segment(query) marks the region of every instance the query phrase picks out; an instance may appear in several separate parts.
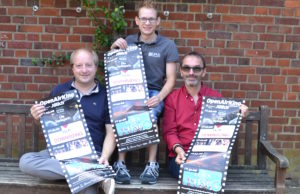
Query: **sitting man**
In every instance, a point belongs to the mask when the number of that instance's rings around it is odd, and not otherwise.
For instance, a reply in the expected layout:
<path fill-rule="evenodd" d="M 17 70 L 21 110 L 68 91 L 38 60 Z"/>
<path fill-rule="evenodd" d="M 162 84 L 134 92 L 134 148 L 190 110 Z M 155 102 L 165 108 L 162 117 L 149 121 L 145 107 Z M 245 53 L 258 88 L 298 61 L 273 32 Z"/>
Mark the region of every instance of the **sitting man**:
<path fill-rule="evenodd" d="M 184 56 L 180 65 L 180 73 L 185 83 L 183 87 L 173 91 L 165 100 L 165 105 L 163 121 L 163 137 L 168 147 L 169 155 L 169 171 L 173 177 L 178 178 L 179 174 L 180 164 L 184 162 L 186 153 L 191 143 L 198 126 L 201 110 L 203 96 L 214 97 L 222 97 L 221 94 L 216 91 L 205 86 L 201 81 L 206 75 L 206 65 L 205 60 L 202 55 L 196 52 L 190 52 Z M 242 104 L 240 108 L 241 109 L 242 117 L 246 117 L 248 113 L 248 107 Z"/>
<path fill-rule="evenodd" d="M 73 79 L 65 83 L 57 85 L 50 93 L 50 97 L 59 95 L 69 90 L 76 89 L 80 97 L 80 100 L 87 124 L 93 143 L 98 154 L 100 156 L 99 163 L 107 165 L 109 164 L 108 160 L 112 153 L 116 145 L 114 136 L 108 113 L 107 98 L 106 90 L 95 77 L 98 65 L 98 55 L 92 50 L 82 48 L 74 51 L 71 55 L 70 61 L 74 77 Z M 65 179 L 65 178 L 58 160 L 50 158 L 48 150 L 43 150 L 39 152 L 25 153 L 20 159 L 20 168 L 23 172 L 43 179 L 52 180 L 56 180 Z M 114 179 L 106 179 L 100 182 L 100 185 L 106 194 L 114 194 L 115 184 Z M 45 110 L 44 106 L 37 104 L 31 107 L 30 111 L 36 123 L 38 123 Z M 95 184 L 80 192 L 81 193 L 90 194 L 94 194 L 98 193 L 98 185 Z"/>

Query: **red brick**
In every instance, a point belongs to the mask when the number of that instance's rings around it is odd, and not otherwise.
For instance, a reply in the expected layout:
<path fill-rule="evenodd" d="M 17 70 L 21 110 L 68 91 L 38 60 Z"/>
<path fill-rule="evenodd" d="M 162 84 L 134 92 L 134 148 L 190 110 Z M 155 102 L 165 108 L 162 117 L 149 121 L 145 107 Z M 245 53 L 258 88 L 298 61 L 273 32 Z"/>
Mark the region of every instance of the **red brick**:
<path fill-rule="evenodd" d="M 244 16 L 239 16 L 241 15 L 237 16 L 225 15 L 222 17 L 222 22 L 229 23 L 247 23 L 248 21 L 248 17 Z"/>
<path fill-rule="evenodd" d="M 275 24 L 290 25 L 298 25 L 299 21 L 299 19 L 294 18 L 290 17 L 292 18 L 275 18 Z"/>
<path fill-rule="evenodd" d="M 287 35 L 286 37 L 286 41 L 289 42 L 300 42 L 300 35 Z"/>
<path fill-rule="evenodd" d="M 0 31 L 7 32 L 16 32 L 16 25 L 7 25 L 1 24 L 0 27 Z"/>
<path fill-rule="evenodd" d="M 268 13 L 268 9 L 265 7 L 257 7 L 256 10 L 256 15 L 267 15 Z"/>
<path fill-rule="evenodd" d="M 277 140 L 280 141 L 300 141 L 300 135 L 294 135 L 296 134 L 291 135 L 285 134 L 278 134 L 277 136 Z"/>
<path fill-rule="evenodd" d="M 25 24 L 37 24 L 37 18 L 35 17 L 25 17 Z"/>
<path fill-rule="evenodd" d="M 191 38 L 204 39 L 206 35 L 206 34 L 205 32 L 193 31 L 181 31 L 181 38 Z"/>
<path fill-rule="evenodd" d="M 38 85 L 36 84 L 26 84 L 26 91 L 38 91 Z"/>
<path fill-rule="evenodd" d="M 296 52 L 288 51 L 273 51 L 272 56 L 272 57 L 277 58 L 296 58 Z"/>
<path fill-rule="evenodd" d="M 233 35 L 233 39 L 236 40 L 258 40 L 258 38 L 257 34 L 245 33 L 234 33 Z"/>
<path fill-rule="evenodd" d="M 10 56 L 10 57 L 14 56 L 14 51 L 12 50 L 2 50 L 2 55 L 3 57 L 7 57 Z"/>
<path fill-rule="evenodd" d="M 96 29 L 91 28 L 81 27 L 73 27 L 73 34 L 81 34 L 79 35 L 86 34 L 94 34 L 95 30 Z"/>
<path fill-rule="evenodd" d="M 283 42 L 284 38 L 284 35 L 277 35 L 265 34 L 261 34 L 259 39 L 262 41 L 274 41 Z"/>
<path fill-rule="evenodd" d="M 234 75 L 230 74 L 226 74 L 224 75 L 223 76 L 223 81 L 233 81 L 234 79 Z"/>
<path fill-rule="evenodd" d="M 32 8 L 23 7 L 21 8 L 10 8 L 10 7 L 6 10 L 8 10 L 8 15 L 14 15 L 21 16 L 23 15 L 28 16 L 32 16 Z"/>
<path fill-rule="evenodd" d="M 244 51 L 240 49 L 220 49 L 220 53 L 221 55 L 232 56 L 244 56 Z"/>
<path fill-rule="evenodd" d="M 63 18 L 52 18 L 51 23 L 51 24 L 55 25 L 59 25 L 63 24 Z"/>
<path fill-rule="evenodd" d="M 189 11 L 191 12 L 195 12 L 199 13 L 202 9 L 202 5 L 196 4 L 190 4 L 189 7 Z"/>
<path fill-rule="evenodd" d="M 281 16 L 279 15 L 281 15 L 281 9 L 277 8 L 269 8 L 269 15 Z"/>
<path fill-rule="evenodd" d="M 299 76 L 300 74 L 300 69 L 297 69 L 293 68 L 291 69 L 282 69 L 282 75 L 291 75 L 289 76 L 294 75 L 295 75 Z"/>
<path fill-rule="evenodd" d="M 24 25 L 20 25 L 19 28 L 19 30 L 17 31 L 22 32 L 43 32 L 43 27 L 41 26 L 36 26 Z"/>
<path fill-rule="evenodd" d="M 226 13 L 229 13 L 229 6 L 225 5 L 217 5 L 216 8 L 216 12 L 219 13 L 224 13 L 222 14 Z"/>
<path fill-rule="evenodd" d="M 278 100 L 282 100 L 283 98 L 283 93 L 282 92 L 278 93 L 280 92 L 272 92 L 272 97 L 271 98 L 275 100 L 275 99 Z"/>
<path fill-rule="evenodd" d="M 84 43 L 61 43 L 61 49 L 66 50 L 74 50 L 79 48 L 86 47 L 86 44 Z M 89 46 L 92 47 L 92 45 Z"/>
<path fill-rule="evenodd" d="M 68 42 L 80 42 L 80 36 L 78 35 L 72 35 L 68 36 Z"/>
<path fill-rule="evenodd" d="M 215 82 L 215 89 L 231 89 L 235 90 L 233 89 L 237 90 L 238 89 L 238 85 L 240 84 L 231 82 L 230 83 L 228 82 Z"/>
<path fill-rule="evenodd" d="M 32 49 L 32 43 L 28 42 L 8 42 L 8 48 L 23 49 Z"/>
<path fill-rule="evenodd" d="M 40 39 L 40 38 L 39 34 L 27 34 L 27 40 L 30 41 L 39 41 Z"/>
<path fill-rule="evenodd" d="M 170 14 L 168 18 L 170 19 L 168 20 L 175 20 L 190 21 L 195 21 L 194 16 L 194 14 L 190 14 L 184 13 L 185 14 L 181 13 L 177 13 L 173 12 L 175 13 Z M 133 14 L 136 15 L 136 14 L 137 13 Z"/>
<path fill-rule="evenodd" d="M 208 32 L 207 35 L 208 38 L 215 39 L 231 39 L 232 34 L 227 32 Z"/>
<path fill-rule="evenodd" d="M 244 56 L 257 57 L 270 57 L 270 51 L 264 50 L 246 50 L 246 55 Z"/>
<path fill-rule="evenodd" d="M 300 85 L 293 85 L 292 88 L 292 92 L 300 92 Z"/>
<path fill-rule="evenodd" d="M 61 0 L 57 1 L 57 0 L 55 2 L 55 7 L 61 8 L 65 8 L 67 4 L 67 0 Z"/>
<path fill-rule="evenodd" d="M 252 75 L 248 77 L 248 83 L 252 83 L 250 82 L 255 83 L 259 83 L 260 81 L 260 77 L 262 76 L 258 75 Z M 246 74 L 245 74 L 243 75 L 248 75 Z"/>
<path fill-rule="evenodd" d="M 261 6 L 265 6 L 276 7 L 284 7 L 284 1 L 280 0 L 279 1 L 269 0 L 261 0 L 260 3 Z"/>
<path fill-rule="evenodd" d="M 79 13 L 78 13 L 73 9 L 62 9 L 61 12 L 61 16 L 65 16 L 80 17 L 85 17 L 86 15 L 86 10 L 83 10 Z"/>
<path fill-rule="evenodd" d="M 41 0 L 40 6 L 43 7 L 52 7 L 54 4 L 53 0 Z"/>
<path fill-rule="evenodd" d="M 284 116 L 284 110 L 282 109 L 273 109 L 272 111 L 271 109 L 272 115 L 273 117 Z"/>
<path fill-rule="evenodd" d="M 4 57 L 0 58 L 0 64 L 3 65 L 17 65 L 18 64 L 18 60 L 13 58 L 2 58 Z"/>
<path fill-rule="evenodd" d="M 55 26 L 46 26 L 45 28 L 45 32 L 51 33 L 64 34 L 68 34 L 70 33 L 70 29 L 69 27 Z M 86 27 L 85 29 L 87 30 Z M 83 34 L 85 34 L 84 32 Z"/>
<path fill-rule="evenodd" d="M 260 100 L 252 100 L 250 103 L 250 107 L 258 107 L 262 105 L 266 105 L 270 107 L 275 107 L 275 103 L 274 101 Z"/>
<path fill-rule="evenodd" d="M 178 29 L 187 29 L 187 23 L 185 22 L 175 22 L 175 28 Z"/>
<path fill-rule="evenodd" d="M 25 40 L 25 34 L 15 33 L 14 36 L 14 40 Z"/>
<path fill-rule="evenodd" d="M 260 24 L 274 24 L 274 17 L 262 16 L 252 16 L 250 17 L 249 18 L 249 23 Z"/>
<path fill-rule="evenodd" d="M 288 89 L 287 85 L 273 84 L 267 84 L 266 86 L 266 90 L 269 91 L 274 91 L 283 92 L 287 92 L 288 90 Z"/>
<path fill-rule="evenodd" d="M 13 99 L 17 98 L 17 93 L 15 92 L 11 92 L 7 91 L 3 92 L 4 91 L 0 92 L 0 98 L 8 98 Z"/>
<path fill-rule="evenodd" d="M 242 90 L 249 91 L 249 90 L 260 91 L 262 89 L 260 84 L 254 84 L 244 83 L 246 84 L 241 83 L 240 85 L 240 89 Z"/>
<path fill-rule="evenodd" d="M 255 74 L 255 68 L 253 67 L 244 67 L 238 66 L 240 67 L 231 67 L 231 71 L 230 72 L 238 74 Z"/>
<path fill-rule="evenodd" d="M 46 17 L 40 17 L 39 20 L 39 24 L 50 24 L 50 18 L 49 17 L 45 18 Z"/>
<path fill-rule="evenodd" d="M 55 41 L 58 42 L 66 42 L 67 40 L 67 36 L 65 35 L 55 35 Z"/>
<path fill-rule="evenodd" d="M 15 56 L 19 58 L 26 58 L 27 56 L 27 51 L 21 50 L 17 51 L 19 50 L 15 51 Z"/>
<path fill-rule="evenodd" d="M 58 78 L 55 76 L 35 76 L 34 78 L 34 82 L 37 83 L 56 83 L 58 82 Z"/>
<path fill-rule="evenodd" d="M 300 103 L 299 101 L 295 102 L 282 101 L 278 101 L 277 103 L 277 107 L 279 108 L 283 108 L 288 109 L 288 108 L 292 109 L 296 109 L 294 108 L 299 109 L 300 107 Z"/>
<path fill-rule="evenodd" d="M 51 34 L 42 34 L 41 36 L 41 40 L 44 41 L 53 41 L 53 35 Z"/>
<path fill-rule="evenodd" d="M 45 96 L 41 93 L 37 92 L 20 92 L 19 94 L 19 98 L 22 99 L 31 99 L 29 100 L 36 99 L 40 99 L 44 97 Z"/>
<path fill-rule="evenodd" d="M 13 75 L 9 75 L 8 77 L 8 81 L 11 82 L 32 82 L 33 79 L 32 76 L 27 76 Z"/>

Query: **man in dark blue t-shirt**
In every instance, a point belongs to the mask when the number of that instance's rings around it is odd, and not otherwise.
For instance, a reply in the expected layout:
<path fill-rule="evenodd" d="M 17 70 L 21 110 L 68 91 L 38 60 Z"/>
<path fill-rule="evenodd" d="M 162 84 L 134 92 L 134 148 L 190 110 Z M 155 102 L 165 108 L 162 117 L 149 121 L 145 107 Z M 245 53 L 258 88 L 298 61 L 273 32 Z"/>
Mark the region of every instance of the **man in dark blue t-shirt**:
<path fill-rule="evenodd" d="M 100 156 L 99 163 L 107 165 L 109 164 L 108 160 L 115 148 L 115 139 L 110 121 L 107 103 L 107 97 L 105 87 L 101 85 L 99 81 L 95 77 L 97 71 L 98 57 L 96 53 L 92 50 L 83 48 L 74 51 L 71 56 L 70 60 L 74 77 L 73 79 L 65 83 L 57 85 L 50 93 L 50 97 L 56 96 L 73 89 L 77 90 L 80 97 L 80 100 L 86 121 L 93 143 L 98 154 Z M 51 180 L 56 180 L 65 179 L 65 178 L 58 160 L 50 158 L 48 150 L 43 150 L 39 152 L 33 152 L 24 154 L 20 159 L 20 168 L 24 173 L 44 179 Z M 40 104 L 36 104 L 31 107 L 30 111 L 36 123 L 38 123 L 46 108 Z M 114 179 L 106 179 L 100 182 L 100 187 L 101 185 L 106 194 L 114 194 Z M 98 185 L 96 184 L 80 192 L 86 194 L 94 194 L 98 193 Z"/>

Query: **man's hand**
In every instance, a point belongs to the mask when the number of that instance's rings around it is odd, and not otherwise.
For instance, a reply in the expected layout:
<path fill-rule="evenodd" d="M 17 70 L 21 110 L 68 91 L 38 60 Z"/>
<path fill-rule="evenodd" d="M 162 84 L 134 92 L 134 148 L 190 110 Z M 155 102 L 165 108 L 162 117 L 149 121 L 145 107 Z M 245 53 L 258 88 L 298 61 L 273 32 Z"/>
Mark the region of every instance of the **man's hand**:
<path fill-rule="evenodd" d="M 102 156 L 101 156 L 98 161 L 100 165 L 101 164 L 108 166 L 109 164 L 108 159 Z"/>
<path fill-rule="evenodd" d="M 244 118 L 248 116 L 249 113 L 248 108 L 246 105 L 242 104 L 240 105 L 241 115 L 243 118 Z"/>
<path fill-rule="evenodd" d="M 111 49 L 115 49 L 119 48 L 124 50 L 125 49 L 128 47 L 126 40 L 122 38 L 117 39 L 111 46 Z"/>
<path fill-rule="evenodd" d="M 175 162 L 179 165 L 183 163 L 184 163 L 185 159 L 186 161 L 185 152 L 181 146 L 180 147 L 176 147 L 176 149 L 174 150 L 177 155 L 175 159 Z"/>
<path fill-rule="evenodd" d="M 154 96 L 150 98 L 146 103 L 147 106 L 150 107 L 155 107 L 159 105 L 160 101 L 161 101 L 159 96 Z"/>
<path fill-rule="evenodd" d="M 31 114 L 35 120 L 40 120 L 40 117 L 44 114 L 45 110 L 45 107 L 44 106 L 39 104 L 34 104 L 36 105 L 33 105 L 30 109 Z"/>

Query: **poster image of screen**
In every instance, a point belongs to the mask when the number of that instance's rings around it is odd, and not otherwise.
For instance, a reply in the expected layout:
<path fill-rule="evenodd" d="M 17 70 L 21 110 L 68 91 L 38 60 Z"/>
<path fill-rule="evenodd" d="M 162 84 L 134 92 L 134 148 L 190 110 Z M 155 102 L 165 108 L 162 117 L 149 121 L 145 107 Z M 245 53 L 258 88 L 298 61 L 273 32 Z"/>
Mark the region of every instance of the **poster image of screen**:
<path fill-rule="evenodd" d="M 200 117 L 204 118 L 201 122 L 201 124 L 205 125 L 212 124 L 210 125 L 217 124 L 223 124 L 223 125 L 227 124 L 232 125 L 236 124 L 238 119 L 239 113 L 239 109 L 233 110 L 212 110 L 214 111 L 204 109 L 203 113 Z"/>
<path fill-rule="evenodd" d="M 184 165 L 185 167 L 194 168 L 198 168 L 210 170 L 220 171 L 224 170 L 224 167 L 226 163 L 226 156 L 224 153 L 216 152 L 209 152 L 211 153 L 203 152 L 195 152 L 197 153 L 191 152 L 188 156 L 186 161 Z"/>
<path fill-rule="evenodd" d="M 103 180 L 105 178 L 112 178 L 116 175 L 115 174 L 111 167 L 98 164 L 98 161 L 84 158 L 77 158 L 75 159 L 62 161 L 62 168 L 66 173 L 66 178 L 69 186 L 72 193 L 77 193 L 85 188 L 98 182 Z"/>
<path fill-rule="evenodd" d="M 80 115 L 78 107 L 78 105 L 75 100 L 70 102 L 66 103 L 65 106 L 60 106 L 49 110 L 44 113 L 41 118 L 44 124 L 44 128 L 47 128 L 45 129 L 56 127 L 62 125 L 66 123 L 72 122 L 80 119 Z"/>
<path fill-rule="evenodd" d="M 113 104 L 111 110 L 112 110 L 112 114 L 113 120 L 121 120 L 128 117 L 128 115 L 141 113 L 142 112 L 149 111 L 149 110 L 148 106 L 145 105 L 144 100 L 135 100 L 133 101 L 121 101 Z"/>
<path fill-rule="evenodd" d="M 106 64 L 107 70 L 109 73 L 122 70 L 123 69 L 135 69 L 140 68 L 141 64 L 140 59 L 141 58 L 139 48 L 135 45 L 128 45 L 127 49 L 125 50 L 114 50 L 107 53 Z"/>
<path fill-rule="evenodd" d="M 151 121 L 149 112 L 142 112 L 144 113 L 136 114 L 130 116 L 129 115 L 127 120 L 122 122 L 116 123 L 116 130 L 119 137 L 125 136 L 131 134 L 146 130 L 148 130 L 152 128 L 152 123 Z"/>
<path fill-rule="evenodd" d="M 109 75 L 109 85 L 111 88 L 114 87 L 121 85 L 124 85 L 124 83 L 129 84 L 139 84 L 143 83 L 143 79 L 142 72 L 140 69 L 135 69 L 133 70 L 123 70 L 118 73 L 111 75 Z"/>
<path fill-rule="evenodd" d="M 198 135 L 198 138 L 231 138 L 233 135 L 235 129 L 235 125 L 215 125 L 205 126 L 206 125 L 202 126 Z M 210 126 L 214 127 L 211 130 Z"/>
<path fill-rule="evenodd" d="M 192 149 L 192 151 L 197 152 L 226 152 L 230 143 L 230 139 L 196 139 L 196 140 Z"/>
<path fill-rule="evenodd" d="M 138 84 L 134 85 L 124 85 L 115 87 L 110 89 L 111 97 L 111 101 L 114 102 L 125 100 L 129 100 L 144 99 L 146 98 L 145 92 L 144 88 L 142 84 Z"/>
<path fill-rule="evenodd" d="M 213 193 L 221 191 L 222 187 L 222 174 L 221 172 L 208 170 L 195 168 L 196 169 L 192 169 L 184 168 L 183 172 L 182 183 L 182 189 L 187 190 L 195 191 L 195 193 L 201 193 L 201 191 L 207 191 L 204 193 L 209 193 L 209 191 L 213 192 Z"/>
<path fill-rule="evenodd" d="M 92 151 L 91 146 L 85 137 L 84 139 L 79 139 L 61 144 L 57 146 L 53 146 L 53 153 L 58 160 L 63 160 L 80 157 L 92 154 Z"/>

